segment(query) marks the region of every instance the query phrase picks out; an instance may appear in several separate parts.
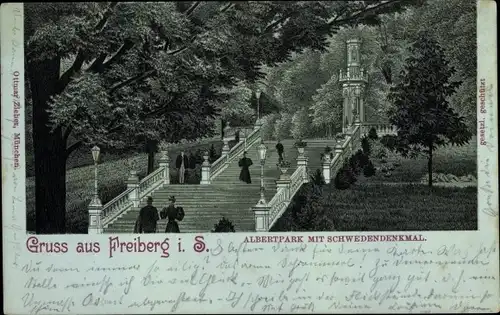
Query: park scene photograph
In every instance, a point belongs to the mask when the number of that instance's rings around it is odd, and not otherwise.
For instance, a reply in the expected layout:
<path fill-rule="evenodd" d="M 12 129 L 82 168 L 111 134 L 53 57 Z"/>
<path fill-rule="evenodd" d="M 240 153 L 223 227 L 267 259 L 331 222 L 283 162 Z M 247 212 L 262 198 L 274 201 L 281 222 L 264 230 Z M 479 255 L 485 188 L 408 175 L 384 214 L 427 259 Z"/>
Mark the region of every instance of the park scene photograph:
<path fill-rule="evenodd" d="M 476 2 L 468 0 L 388 1 L 219 1 L 24 3 L 26 207 L 26 231 L 33 234 L 53 234 L 356 231 L 424 231 L 477 230 L 477 122 Z"/>

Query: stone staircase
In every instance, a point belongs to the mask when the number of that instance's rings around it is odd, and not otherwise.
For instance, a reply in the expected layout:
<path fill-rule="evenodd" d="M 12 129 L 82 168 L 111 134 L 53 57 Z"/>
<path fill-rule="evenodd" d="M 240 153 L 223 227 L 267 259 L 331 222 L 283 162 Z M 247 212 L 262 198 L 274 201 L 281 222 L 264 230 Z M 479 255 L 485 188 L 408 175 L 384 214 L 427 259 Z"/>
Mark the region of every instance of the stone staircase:
<path fill-rule="evenodd" d="M 209 232 L 222 217 L 229 219 L 234 224 L 236 232 L 249 231 L 255 231 L 254 213 L 251 209 L 260 199 L 260 175 L 261 169 L 257 149 L 259 142 L 247 149 L 247 157 L 252 158 L 253 164 L 250 168 L 252 183 L 247 184 L 239 180 L 240 169 L 238 165 L 239 158 L 231 162 L 225 170 L 214 179 L 210 185 L 164 185 L 152 193 L 153 205 L 160 210 L 169 204 L 168 198 L 172 195 L 176 197 L 176 205 L 184 207 L 185 217 L 179 224 L 181 233 L 192 233 Z M 266 162 L 264 169 L 264 181 L 266 201 L 270 201 L 276 192 L 276 185 L 275 180 L 279 178 L 280 172 L 277 166 L 278 160 L 278 155 L 275 148 L 276 141 L 265 142 L 268 148 Z M 105 233 L 132 233 L 140 208 L 146 205 L 145 199 L 138 207 L 133 208 L 125 213 L 105 229 Z M 320 155 L 324 150 L 324 146 L 329 145 L 333 148 L 336 140 L 307 140 L 306 154 L 309 158 L 309 173 L 312 174 L 317 168 L 321 169 Z M 293 146 L 294 140 L 283 140 L 285 159 L 290 161 L 292 165 L 288 171 L 290 175 L 294 172 L 297 166 L 296 159 L 298 154 L 297 149 Z M 158 232 L 164 232 L 168 220 L 160 220 L 158 226 Z"/>

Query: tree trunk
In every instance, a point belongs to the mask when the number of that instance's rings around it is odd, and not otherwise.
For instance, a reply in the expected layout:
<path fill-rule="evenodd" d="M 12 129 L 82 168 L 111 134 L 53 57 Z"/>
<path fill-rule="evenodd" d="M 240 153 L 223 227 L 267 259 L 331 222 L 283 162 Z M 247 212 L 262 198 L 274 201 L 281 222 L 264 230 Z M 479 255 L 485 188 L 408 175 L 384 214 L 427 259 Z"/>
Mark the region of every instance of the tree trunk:
<path fill-rule="evenodd" d="M 66 161 L 67 157 L 66 142 L 62 134 L 61 127 L 57 127 L 54 131 L 49 125 L 48 103 L 50 96 L 57 94 L 60 65 L 60 59 L 56 58 L 42 63 L 28 65 L 28 75 L 31 85 L 33 108 L 33 131 L 35 174 L 35 194 L 36 234 L 66 234 Z"/>
<path fill-rule="evenodd" d="M 432 143 L 429 147 L 428 167 L 428 176 L 429 174 L 428 185 L 430 187 L 432 187 L 432 164 L 433 154 Z"/>
<path fill-rule="evenodd" d="M 227 122 L 223 119 L 221 117 L 221 138 L 222 142 L 224 140 L 225 132 L 224 132 Z"/>
<path fill-rule="evenodd" d="M 153 172 L 154 170 L 155 158 L 155 154 L 157 150 L 157 148 L 158 142 L 154 140 L 147 140 L 146 149 L 148 156 L 148 165 L 147 174 L 149 174 Z"/>

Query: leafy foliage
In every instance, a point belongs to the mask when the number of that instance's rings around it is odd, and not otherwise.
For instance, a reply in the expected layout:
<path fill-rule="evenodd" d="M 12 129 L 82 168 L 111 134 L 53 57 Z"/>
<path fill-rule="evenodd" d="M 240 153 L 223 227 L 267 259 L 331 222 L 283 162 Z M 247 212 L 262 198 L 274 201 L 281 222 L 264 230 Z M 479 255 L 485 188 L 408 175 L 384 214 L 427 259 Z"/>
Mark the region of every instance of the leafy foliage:
<path fill-rule="evenodd" d="M 401 83 L 391 89 L 390 99 L 395 103 L 390 112 L 390 120 L 392 124 L 397 126 L 398 130 L 397 136 L 392 141 L 386 138 L 385 143 L 391 143 L 391 149 L 400 153 L 405 157 L 414 157 L 421 152 L 429 158 L 429 173 L 431 173 L 432 165 L 432 152 L 439 146 L 450 144 L 462 146 L 470 141 L 471 135 L 464 122 L 464 118 L 459 116 L 449 105 L 448 97 L 453 94 L 460 82 L 454 82 L 450 80 L 454 71 L 445 58 L 442 48 L 426 33 L 422 33 L 412 47 L 413 56 L 408 59 L 406 70 L 402 75 Z M 432 181 L 428 181 L 431 186 Z"/>
<path fill-rule="evenodd" d="M 235 232 L 235 229 L 233 224 L 231 221 L 224 217 L 222 217 L 217 224 L 214 224 L 214 228 L 211 231 L 211 232 L 216 233 Z"/>
<path fill-rule="evenodd" d="M 368 137 L 367 136 L 363 136 L 361 140 L 361 144 L 362 150 L 365 155 L 370 156 L 371 152 L 371 145 Z"/>
<path fill-rule="evenodd" d="M 316 169 L 316 170 L 312 176 L 311 174 L 311 182 L 315 185 L 321 187 L 324 185 L 326 185 L 325 178 L 324 180 L 323 174 L 320 169 Z"/>
<path fill-rule="evenodd" d="M 365 177 L 370 177 L 374 175 L 375 175 L 376 171 L 374 166 L 372 162 L 370 160 L 367 165 L 363 167 L 363 173 Z"/>

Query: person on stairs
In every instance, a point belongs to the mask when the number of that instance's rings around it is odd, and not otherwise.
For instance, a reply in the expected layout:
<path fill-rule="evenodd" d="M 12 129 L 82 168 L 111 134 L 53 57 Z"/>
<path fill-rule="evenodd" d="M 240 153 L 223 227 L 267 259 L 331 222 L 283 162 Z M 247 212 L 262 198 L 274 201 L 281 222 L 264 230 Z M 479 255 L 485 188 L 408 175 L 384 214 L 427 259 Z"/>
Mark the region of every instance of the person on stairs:
<path fill-rule="evenodd" d="M 242 160 L 241 158 L 238 164 L 241 169 L 241 170 L 239 178 L 240 180 L 249 184 L 251 183 L 251 178 L 249 170 L 249 167 L 254 164 L 253 163 L 251 159 L 247 157 L 247 151 L 244 151 Z"/>
<path fill-rule="evenodd" d="M 157 226 L 157 222 L 159 219 L 158 212 L 157 208 L 152 205 L 153 201 L 153 198 L 149 196 L 147 199 L 147 205 L 140 210 L 139 215 L 136 221 L 134 229 L 134 233 L 156 233 Z"/>
<path fill-rule="evenodd" d="M 276 146 L 276 149 L 278 153 L 279 157 L 278 163 L 281 163 L 283 160 L 283 155 L 284 149 L 283 145 L 280 141 L 279 138 Z"/>
<path fill-rule="evenodd" d="M 184 184 L 186 169 L 187 168 L 189 164 L 187 155 L 184 154 L 184 151 L 181 151 L 180 156 L 179 154 L 176 160 L 176 167 L 178 171 L 179 177 L 179 184 Z"/>
<path fill-rule="evenodd" d="M 169 198 L 170 204 L 168 207 L 162 209 L 160 213 L 161 220 L 167 218 L 168 220 L 166 227 L 165 233 L 180 233 L 179 225 L 176 220 L 181 221 L 183 220 L 185 213 L 182 207 L 175 207 L 176 200 L 174 195 Z"/>

